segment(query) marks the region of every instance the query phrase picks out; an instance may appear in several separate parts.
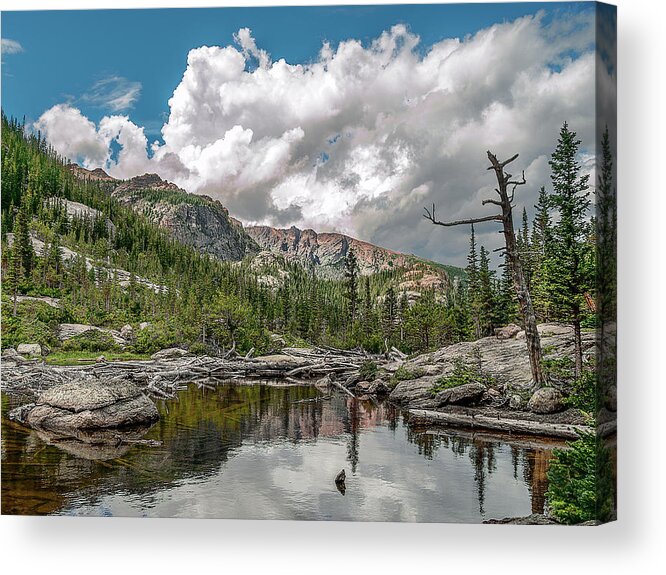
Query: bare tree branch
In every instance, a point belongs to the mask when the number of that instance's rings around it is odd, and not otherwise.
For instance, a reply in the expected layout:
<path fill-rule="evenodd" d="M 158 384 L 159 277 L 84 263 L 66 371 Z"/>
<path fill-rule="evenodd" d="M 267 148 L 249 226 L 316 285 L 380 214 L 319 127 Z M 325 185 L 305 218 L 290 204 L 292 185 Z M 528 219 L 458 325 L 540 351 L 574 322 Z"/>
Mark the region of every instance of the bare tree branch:
<path fill-rule="evenodd" d="M 484 222 L 493 221 L 502 221 L 502 216 L 501 214 L 455 221 L 447 222 L 443 222 L 436 219 L 435 212 L 435 204 L 433 204 L 432 209 L 424 208 L 425 214 L 422 216 L 434 224 L 448 227 L 460 225 L 467 225 Z"/>
<path fill-rule="evenodd" d="M 482 205 L 491 204 L 493 204 L 501 207 L 502 205 L 503 204 L 499 201 L 494 200 L 490 199 L 486 199 L 482 201 Z"/>

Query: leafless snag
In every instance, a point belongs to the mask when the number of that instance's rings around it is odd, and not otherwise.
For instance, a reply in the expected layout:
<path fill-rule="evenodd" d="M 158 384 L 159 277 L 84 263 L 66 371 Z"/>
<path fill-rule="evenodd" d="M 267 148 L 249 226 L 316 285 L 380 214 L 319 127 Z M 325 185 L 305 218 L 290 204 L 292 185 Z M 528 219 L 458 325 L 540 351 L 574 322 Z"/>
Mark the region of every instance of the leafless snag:
<path fill-rule="evenodd" d="M 481 202 L 484 206 L 489 204 L 497 206 L 501 209 L 501 213 L 482 217 L 446 222 L 437 219 L 434 202 L 431 209 L 424 208 L 425 212 L 424 217 L 436 225 L 447 227 L 475 224 L 492 221 L 500 222 L 502 226 L 501 232 L 505 237 L 505 247 L 499 249 L 504 251 L 511 270 L 513 282 L 523 319 L 526 337 L 526 341 L 534 384 L 538 387 L 546 383 L 541 363 L 542 359 L 542 353 L 535 315 L 530 295 L 525 278 L 517 247 L 512 214 L 514 196 L 517 187 L 526 184 L 526 178 L 523 170 L 521 179 L 512 179 L 513 175 L 505 171 L 505 167 L 518 158 L 519 153 L 500 163 L 495 155 L 488 151 L 487 155 L 491 165 L 486 169 L 495 171 L 498 187 L 494 189 L 500 199 L 486 199 Z"/>

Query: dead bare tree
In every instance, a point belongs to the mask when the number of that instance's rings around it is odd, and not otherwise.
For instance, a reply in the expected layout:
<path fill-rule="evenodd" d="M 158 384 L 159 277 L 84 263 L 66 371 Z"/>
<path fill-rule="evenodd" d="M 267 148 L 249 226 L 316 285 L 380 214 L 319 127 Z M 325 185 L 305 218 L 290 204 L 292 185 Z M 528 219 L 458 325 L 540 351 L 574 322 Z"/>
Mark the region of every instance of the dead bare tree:
<path fill-rule="evenodd" d="M 533 379 L 535 386 L 540 387 L 546 382 L 542 367 L 542 352 L 535 314 L 524 274 L 517 247 L 512 215 L 513 203 L 516 188 L 527 183 L 523 171 L 521 179 L 512 179 L 512 174 L 506 172 L 505 167 L 518 158 L 518 153 L 503 162 L 498 161 L 496 156 L 488 150 L 487 154 L 491 165 L 486 169 L 494 171 L 499 185 L 495 190 L 499 196 L 499 200 L 491 199 L 482 200 L 482 205 L 492 204 L 497 206 L 501 209 L 501 213 L 482 217 L 448 222 L 443 222 L 436 219 L 434 203 L 431 210 L 426 207 L 424 217 L 436 225 L 448 227 L 494 221 L 501 223 L 505 241 L 506 256 L 511 269 L 513 282 L 523 319 L 527 345 Z"/>

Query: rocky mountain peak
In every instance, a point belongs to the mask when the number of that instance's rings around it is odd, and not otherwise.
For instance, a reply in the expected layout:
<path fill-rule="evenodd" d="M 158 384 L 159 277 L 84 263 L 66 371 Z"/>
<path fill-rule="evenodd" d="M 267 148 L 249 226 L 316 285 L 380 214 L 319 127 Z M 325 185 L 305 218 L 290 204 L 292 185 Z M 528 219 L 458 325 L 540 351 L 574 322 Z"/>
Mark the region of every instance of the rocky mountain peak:
<path fill-rule="evenodd" d="M 93 180 L 113 182 L 117 180 L 108 174 L 101 168 L 97 168 L 90 170 L 82 167 L 75 163 L 70 163 L 65 167 L 76 177 L 82 179 L 88 179 Z"/>

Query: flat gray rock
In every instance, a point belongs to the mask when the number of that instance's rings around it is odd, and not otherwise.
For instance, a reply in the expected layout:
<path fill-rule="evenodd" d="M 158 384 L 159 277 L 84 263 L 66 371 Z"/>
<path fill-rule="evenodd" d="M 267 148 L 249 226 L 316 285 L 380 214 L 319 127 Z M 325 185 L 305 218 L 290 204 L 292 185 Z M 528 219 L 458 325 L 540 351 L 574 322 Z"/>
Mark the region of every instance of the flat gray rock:
<path fill-rule="evenodd" d="M 56 385 L 43 393 L 32 408 L 16 414 L 18 419 L 24 420 L 32 428 L 70 434 L 74 430 L 88 430 L 127 427 L 151 424 L 160 417 L 153 402 L 137 387 L 131 383 L 119 382 L 80 381 Z"/>
<path fill-rule="evenodd" d="M 82 381 L 59 384 L 42 393 L 37 401 L 37 405 L 45 405 L 73 412 L 103 408 L 123 400 L 131 399 L 143 395 L 140 389 L 132 383 L 124 382 Z"/>

